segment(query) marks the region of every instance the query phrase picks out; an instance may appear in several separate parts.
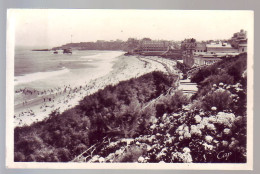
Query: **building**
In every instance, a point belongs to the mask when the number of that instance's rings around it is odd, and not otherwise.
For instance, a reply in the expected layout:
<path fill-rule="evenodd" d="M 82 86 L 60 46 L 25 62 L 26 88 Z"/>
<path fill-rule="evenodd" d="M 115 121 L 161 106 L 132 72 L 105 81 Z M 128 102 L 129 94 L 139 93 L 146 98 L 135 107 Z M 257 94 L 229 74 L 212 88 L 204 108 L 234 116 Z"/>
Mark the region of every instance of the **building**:
<path fill-rule="evenodd" d="M 204 53 L 198 53 L 194 54 L 193 59 L 194 57 L 194 62 L 193 67 L 206 65 L 210 65 L 227 57 L 233 57 L 239 55 L 238 51 L 237 53 L 216 53 L 212 54 L 208 52 Z"/>
<path fill-rule="evenodd" d="M 196 40 L 192 38 L 190 39 L 186 39 L 181 43 L 181 47 L 182 53 L 183 62 L 187 67 L 191 68 L 193 66 L 194 62 L 194 58 L 193 58 L 195 50 L 196 50 Z"/>
<path fill-rule="evenodd" d="M 240 54 L 241 53 L 247 52 L 247 32 L 243 30 L 240 30 L 240 32 L 234 33 L 233 36 L 229 42 L 220 42 L 222 41 L 213 42 L 206 44 L 206 52 L 204 53 L 199 52 L 195 52 L 194 57 L 193 55 L 194 61 L 194 66 L 209 65 L 214 63 L 224 58 L 229 57 L 234 57 Z"/>
<path fill-rule="evenodd" d="M 128 39 L 126 43 L 127 47 L 127 51 L 133 53 L 135 50 L 136 52 L 137 47 L 138 49 L 139 44 L 139 40 L 135 38 L 128 38 Z"/>
<path fill-rule="evenodd" d="M 206 52 L 207 50 L 206 43 L 196 43 L 196 46 L 194 52 Z"/>
<path fill-rule="evenodd" d="M 183 43 L 182 44 L 182 49 L 183 51 L 182 55 L 183 59 L 183 63 L 188 67 L 191 68 L 196 66 L 209 65 L 214 63 L 220 60 L 224 57 L 230 57 L 235 56 L 239 54 L 239 49 L 237 49 L 233 47 L 229 43 L 225 43 L 220 41 L 212 42 L 208 44 L 204 43 L 205 42 L 199 43 L 198 41 L 197 43 L 195 39 L 185 39 Z"/>
<path fill-rule="evenodd" d="M 219 41 L 218 42 L 214 42 L 206 45 L 206 49 L 208 53 L 214 54 L 219 53 L 237 53 L 238 51 L 239 50 L 233 47 L 228 43 L 224 43 Z"/>
<path fill-rule="evenodd" d="M 154 40 L 150 40 L 146 39 L 146 40 L 143 39 L 140 44 L 140 49 L 143 51 L 167 51 L 169 46 L 171 45 L 170 42 L 171 41 L 166 41 Z"/>
<path fill-rule="evenodd" d="M 97 40 L 96 43 L 103 43 L 107 41 L 104 40 Z"/>
<path fill-rule="evenodd" d="M 193 57 L 194 59 L 194 64 L 191 66 L 196 66 L 209 65 L 221 60 L 222 58 L 227 57 L 232 57 L 238 55 L 238 49 L 236 49 L 233 47 L 228 43 L 217 41 L 218 42 L 213 42 L 209 44 L 206 44 L 206 52 L 195 52 Z"/>
<path fill-rule="evenodd" d="M 233 36 L 230 41 L 232 46 L 233 47 L 237 49 L 238 49 L 239 53 L 247 52 L 247 32 L 241 29 L 240 32 L 234 33 Z"/>

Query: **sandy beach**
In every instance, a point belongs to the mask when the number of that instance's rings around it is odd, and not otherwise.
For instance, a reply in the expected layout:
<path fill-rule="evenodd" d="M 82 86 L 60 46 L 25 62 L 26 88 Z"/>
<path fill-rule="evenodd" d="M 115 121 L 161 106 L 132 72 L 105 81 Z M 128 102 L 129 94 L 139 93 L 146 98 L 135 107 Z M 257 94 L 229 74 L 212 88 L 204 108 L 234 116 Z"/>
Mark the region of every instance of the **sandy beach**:
<path fill-rule="evenodd" d="M 154 57 L 126 56 L 122 55 L 114 59 L 112 68 L 110 72 L 104 76 L 93 79 L 89 81 L 82 82 L 82 80 L 78 80 L 82 83 L 72 84 L 65 84 L 61 87 L 57 87 L 50 89 L 42 91 L 38 91 L 34 89 L 22 89 L 25 91 L 19 91 L 15 93 L 15 97 L 19 102 L 15 102 L 15 109 L 14 121 L 15 127 L 20 126 L 28 125 L 42 120 L 49 116 L 50 113 L 55 110 L 61 113 L 70 108 L 75 106 L 86 96 L 94 93 L 101 89 L 105 88 L 108 85 L 115 85 L 122 81 L 137 77 L 153 71 L 162 71 L 168 73 L 179 73 L 175 66 L 175 61 L 167 59 Z"/>

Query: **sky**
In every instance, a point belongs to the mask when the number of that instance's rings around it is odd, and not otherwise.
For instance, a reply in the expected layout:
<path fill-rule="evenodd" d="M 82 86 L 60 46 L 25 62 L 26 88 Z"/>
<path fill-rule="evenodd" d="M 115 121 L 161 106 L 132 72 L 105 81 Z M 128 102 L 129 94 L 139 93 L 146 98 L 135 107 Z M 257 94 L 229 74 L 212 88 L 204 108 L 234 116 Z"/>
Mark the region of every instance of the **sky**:
<path fill-rule="evenodd" d="M 129 37 L 140 39 L 146 37 L 157 40 L 163 39 L 168 40 L 180 41 L 186 38 L 194 38 L 199 41 L 203 40 L 228 39 L 232 37 L 233 33 L 237 32 L 241 29 L 252 32 L 253 24 L 253 11 L 211 11 L 165 10 L 98 10 L 68 9 L 12 9 L 8 11 L 7 30 L 8 36 L 14 40 L 16 46 L 39 48 L 50 48 L 68 43 L 86 42 L 100 40 L 114 40 L 118 39 L 126 41 Z"/>

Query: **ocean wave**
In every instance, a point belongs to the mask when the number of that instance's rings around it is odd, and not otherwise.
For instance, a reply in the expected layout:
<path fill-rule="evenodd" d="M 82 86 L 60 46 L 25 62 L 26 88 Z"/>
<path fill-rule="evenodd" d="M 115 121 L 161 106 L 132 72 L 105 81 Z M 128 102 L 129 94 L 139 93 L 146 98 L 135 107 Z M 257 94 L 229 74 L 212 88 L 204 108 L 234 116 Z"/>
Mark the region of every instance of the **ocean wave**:
<path fill-rule="evenodd" d="M 92 60 L 97 58 L 100 59 L 100 58 L 103 59 L 109 59 L 117 57 L 123 54 L 123 52 L 121 51 L 106 51 L 93 55 L 82 56 L 79 58 L 84 59 L 89 59 L 86 61 L 94 61 Z"/>
<path fill-rule="evenodd" d="M 44 79 L 51 77 L 60 75 L 66 73 L 70 72 L 70 70 L 64 67 L 63 66 L 60 70 L 54 71 L 44 72 L 40 72 L 29 74 L 23 75 L 25 76 L 16 76 L 14 79 L 14 85 L 18 85 L 18 84 L 31 82 L 39 80 Z"/>
<path fill-rule="evenodd" d="M 84 59 L 91 59 L 89 58 L 93 59 L 91 58 L 96 58 L 100 56 L 101 55 L 103 54 L 94 54 L 96 55 L 92 55 L 82 56 L 79 58 Z"/>

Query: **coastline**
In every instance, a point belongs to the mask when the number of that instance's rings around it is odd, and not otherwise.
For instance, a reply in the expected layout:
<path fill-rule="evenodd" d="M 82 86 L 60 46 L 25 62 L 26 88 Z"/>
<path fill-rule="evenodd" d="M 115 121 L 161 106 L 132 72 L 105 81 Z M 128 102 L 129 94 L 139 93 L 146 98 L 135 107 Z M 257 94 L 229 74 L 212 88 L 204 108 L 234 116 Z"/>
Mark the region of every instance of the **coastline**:
<path fill-rule="evenodd" d="M 48 117 L 51 112 L 55 110 L 61 113 L 77 105 L 85 96 L 90 95 L 96 92 L 101 89 L 103 89 L 108 85 L 115 85 L 122 81 L 137 77 L 153 71 L 159 71 L 168 72 L 165 68 L 161 63 L 145 58 L 142 59 L 138 56 L 126 56 L 122 55 L 115 58 L 111 63 L 113 64 L 109 73 L 100 77 L 93 79 L 88 82 L 81 82 L 81 84 L 74 85 L 72 84 L 66 85 L 62 88 L 56 88 L 55 87 L 56 91 L 48 91 L 42 95 L 35 95 L 38 97 L 33 98 L 33 102 L 29 103 L 16 105 L 15 112 L 14 121 L 15 127 L 18 126 L 30 125 L 31 124 L 42 120 Z"/>

